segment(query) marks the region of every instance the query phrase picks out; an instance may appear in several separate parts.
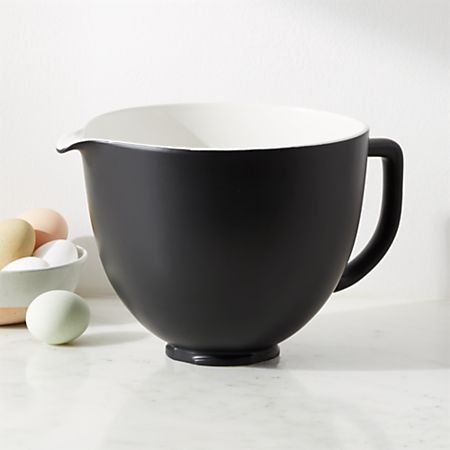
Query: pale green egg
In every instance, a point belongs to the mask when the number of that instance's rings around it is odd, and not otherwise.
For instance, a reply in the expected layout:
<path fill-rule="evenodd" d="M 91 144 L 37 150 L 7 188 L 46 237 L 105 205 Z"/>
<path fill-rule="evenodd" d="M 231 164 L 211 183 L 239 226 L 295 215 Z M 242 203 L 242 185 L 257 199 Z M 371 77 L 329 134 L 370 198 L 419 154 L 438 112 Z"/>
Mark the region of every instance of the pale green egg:
<path fill-rule="evenodd" d="M 59 290 L 54 290 L 43 293 L 34 299 L 28 308 L 26 315 L 26 323 L 30 333 L 36 338 L 51 345 L 65 344 L 79 337 L 88 328 L 90 317 L 90 310 L 86 301 L 75 293 L 69 291 Z"/>

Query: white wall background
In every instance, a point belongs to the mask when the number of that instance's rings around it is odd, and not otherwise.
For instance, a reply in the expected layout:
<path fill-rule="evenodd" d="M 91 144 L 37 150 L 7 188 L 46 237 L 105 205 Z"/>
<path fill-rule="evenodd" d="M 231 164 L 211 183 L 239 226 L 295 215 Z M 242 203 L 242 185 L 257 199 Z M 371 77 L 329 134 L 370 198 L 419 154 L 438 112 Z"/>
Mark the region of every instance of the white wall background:
<path fill-rule="evenodd" d="M 370 124 L 372 135 L 392 137 L 402 145 L 405 155 L 405 200 L 401 228 L 394 246 L 379 266 L 357 285 L 342 294 L 350 297 L 419 298 L 445 298 L 450 296 L 450 190 L 449 79 L 450 5 L 446 0 L 337 1 L 201 0 L 43 0 L 39 1 L 1 0 L 0 8 L 0 217 L 14 216 L 30 206 L 49 206 L 61 211 L 70 222 L 72 239 L 91 235 L 79 154 L 73 153 L 62 156 L 53 151 L 59 134 L 79 128 L 92 116 L 114 109 L 143 104 L 191 101 L 246 101 L 290 104 L 334 111 L 354 116 Z M 371 161 L 365 202 L 356 251 L 369 239 L 377 218 L 380 198 L 380 167 Z M 89 276 L 93 271 L 87 270 L 80 291 L 101 294 L 105 288 L 103 278 Z"/>

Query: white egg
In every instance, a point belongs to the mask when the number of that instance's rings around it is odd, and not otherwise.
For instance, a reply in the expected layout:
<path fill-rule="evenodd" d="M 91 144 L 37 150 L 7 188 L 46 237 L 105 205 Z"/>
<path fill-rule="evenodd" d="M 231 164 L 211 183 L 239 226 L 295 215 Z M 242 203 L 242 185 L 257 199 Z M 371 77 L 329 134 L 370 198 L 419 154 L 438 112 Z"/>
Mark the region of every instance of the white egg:
<path fill-rule="evenodd" d="M 36 270 L 43 269 L 51 266 L 44 260 L 41 258 L 32 256 L 30 257 L 25 257 L 17 259 L 6 265 L 2 270 L 5 271 L 17 271 Z"/>
<path fill-rule="evenodd" d="M 32 256 L 35 256 L 41 258 L 47 262 L 51 267 L 58 266 L 70 263 L 78 259 L 78 254 L 76 246 L 71 241 L 65 240 L 53 240 L 55 241 L 50 241 L 36 249 Z"/>
<path fill-rule="evenodd" d="M 48 344 L 55 345 L 67 343 L 79 337 L 88 328 L 90 317 L 90 310 L 86 301 L 73 292 L 61 290 L 53 290 L 40 295 L 33 300 L 28 308 L 26 315 L 26 324 L 29 330 L 34 337 Z"/>

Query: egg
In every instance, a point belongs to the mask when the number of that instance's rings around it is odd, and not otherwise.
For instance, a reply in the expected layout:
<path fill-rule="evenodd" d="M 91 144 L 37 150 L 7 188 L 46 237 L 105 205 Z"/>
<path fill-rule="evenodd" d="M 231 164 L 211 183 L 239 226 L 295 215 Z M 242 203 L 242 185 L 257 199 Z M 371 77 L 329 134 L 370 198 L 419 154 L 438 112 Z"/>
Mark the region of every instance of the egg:
<path fill-rule="evenodd" d="M 37 270 L 50 267 L 49 263 L 41 258 L 33 256 L 28 256 L 30 257 L 25 257 L 17 259 L 11 262 L 1 269 L 4 271 L 18 271 L 33 270 Z"/>
<path fill-rule="evenodd" d="M 53 210 L 45 208 L 34 208 L 25 212 L 19 217 L 29 223 L 34 228 L 36 235 L 35 249 L 50 241 L 61 239 L 66 239 L 68 235 L 68 226 L 66 220 L 57 212 Z"/>
<path fill-rule="evenodd" d="M 48 344 L 55 345 L 67 343 L 79 337 L 87 329 L 90 319 L 90 310 L 86 301 L 75 293 L 69 291 L 59 290 L 53 290 L 44 293 L 35 298 L 29 306 L 26 315 L 26 324 L 31 334 L 36 338 Z"/>
<path fill-rule="evenodd" d="M 22 219 L 7 219 L 0 222 L 0 269 L 16 259 L 29 256 L 32 254 L 35 247 L 35 232 L 31 225 L 26 221 Z"/>
<path fill-rule="evenodd" d="M 78 259 L 78 252 L 76 246 L 71 241 L 65 240 L 55 240 L 46 243 L 35 250 L 33 256 L 41 258 L 48 263 L 51 267 L 58 266 L 70 263 Z"/>

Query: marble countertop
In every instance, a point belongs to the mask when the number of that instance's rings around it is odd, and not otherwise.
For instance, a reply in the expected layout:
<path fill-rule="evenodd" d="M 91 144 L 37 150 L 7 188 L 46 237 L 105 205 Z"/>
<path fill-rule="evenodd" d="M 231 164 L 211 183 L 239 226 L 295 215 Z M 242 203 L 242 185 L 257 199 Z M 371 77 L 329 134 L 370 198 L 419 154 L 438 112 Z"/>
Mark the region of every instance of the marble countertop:
<path fill-rule="evenodd" d="M 24 326 L 0 327 L 0 447 L 4 450 L 75 450 L 193 449 L 198 450 L 275 449 L 280 450 L 361 449 L 418 449 L 434 450 L 450 448 L 449 416 L 449 322 L 450 302 L 422 301 L 391 301 L 332 299 L 306 327 L 281 345 L 281 359 L 249 367 L 214 368 L 194 366 L 169 360 L 164 354 L 164 344 L 138 324 L 117 299 L 89 299 L 92 310 L 92 324 L 85 334 L 72 345 L 53 347 L 34 341 Z"/>

